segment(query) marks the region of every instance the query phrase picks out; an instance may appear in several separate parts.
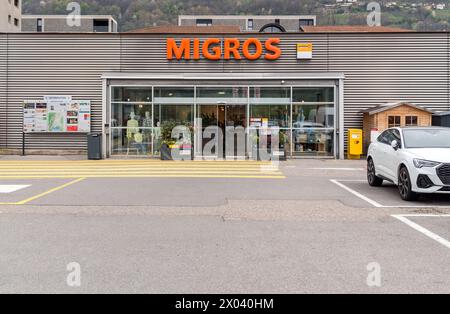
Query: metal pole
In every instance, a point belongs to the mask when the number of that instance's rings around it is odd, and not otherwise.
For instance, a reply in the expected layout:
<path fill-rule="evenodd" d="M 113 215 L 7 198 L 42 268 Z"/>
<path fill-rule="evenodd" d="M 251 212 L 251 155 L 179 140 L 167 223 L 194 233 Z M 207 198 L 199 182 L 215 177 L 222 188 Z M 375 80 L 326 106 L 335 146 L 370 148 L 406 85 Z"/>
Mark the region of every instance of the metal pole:
<path fill-rule="evenodd" d="M 22 132 L 22 156 L 25 156 L 25 132 Z"/>

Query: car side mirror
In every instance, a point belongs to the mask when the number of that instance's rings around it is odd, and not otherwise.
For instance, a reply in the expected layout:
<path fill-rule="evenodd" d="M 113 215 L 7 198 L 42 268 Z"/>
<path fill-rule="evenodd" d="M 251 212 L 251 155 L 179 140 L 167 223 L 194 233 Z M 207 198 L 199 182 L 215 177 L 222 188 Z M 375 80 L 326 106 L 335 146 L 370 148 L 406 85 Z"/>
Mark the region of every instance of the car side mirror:
<path fill-rule="evenodd" d="M 398 142 L 397 140 L 393 140 L 391 143 L 392 148 L 397 151 L 400 147 Z"/>

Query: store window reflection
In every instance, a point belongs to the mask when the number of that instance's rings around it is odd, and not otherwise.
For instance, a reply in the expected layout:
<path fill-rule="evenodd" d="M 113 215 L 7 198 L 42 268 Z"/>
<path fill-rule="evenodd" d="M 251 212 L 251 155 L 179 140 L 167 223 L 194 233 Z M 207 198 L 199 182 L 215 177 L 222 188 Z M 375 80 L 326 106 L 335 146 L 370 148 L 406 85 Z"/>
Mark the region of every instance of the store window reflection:
<path fill-rule="evenodd" d="M 152 92 L 151 87 L 115 87 L 112 92 L 113 96 L 113 102 L 144 102 L 151 103 L 152 99 Z"/>
<path fill-rule="evenodd" d="M 293 128 L 330 128 L 334 128 L 334 105 L 293 105 Z"/>
<path fill-rule="evenodd" d="M 293 155 L 298 156 L 334 156 L 334 151 L 335 103 L 334 88 L 322 87 L 315 88 L 293 88 L 292 107 L 292 121 Z"/>
<path fill-rule="evenodd" d="M 141 156 L 159 156 L 162 140 L 161 134 L 165 134 L 163 125 L 181 125 L 194 126 L 194 113 L 202 120 L 202 127 L 217 126 L 223 129 L 227 126 L 242 126 L 249 129 L 246 139 L 249 144 L 250 133 L 257 138 L 268 135 L 268 128 L 275 128 L 280 136 L 280 147 L 290 156 L 306 156 L 331 157 L 335 155 L 336 99 L 334 87 L 292 87 L 283 85 L 275 87 L 269 86 L 218 86 L 174 86 L 112 87 L 110 113 L 111 141 L 110 146 L 112 155 Z M 270 136 L 266 142 L 270 146 L 272 142 Z"/>
<path fill-rule="evenodd" d="M 114 87 L 112 91 L 111 116 L 111 143 L 113 155 L 125 155 L 148 156 L 152 154 L 152 147 L 153 143 L 152 132 L 152 95 L 151 88 L 135 87 L 131 88 L 125 87 Z"/>
<path fill-rule="evenodd" d="M 154 154 L 159 155 L 162 142 L 161 134 L 166 124 L 175 123 L 178 125 L 182 125 L 193 126 L 194 122 L 194 87 L 154 87 L 154 120 L 153 124 L 154 130 Z"/>
<path fill-rule="evenodd" d="M 276 149 L 272 147 L 272 136 L 280 136 L 278 151 L 280 150 L 288 152 L 289 142 L 290 117 L 291 99 L 291 89 L 283 87 L 252 87 L 250 90 L 250 128 L 254 129 L 252 141 L 261 143 L 266 141 L 263 137 L 267 137 L 267 146 L 261 148 L 270 152 Z M 279 128 L 270 130 L 268 128 Z"/>

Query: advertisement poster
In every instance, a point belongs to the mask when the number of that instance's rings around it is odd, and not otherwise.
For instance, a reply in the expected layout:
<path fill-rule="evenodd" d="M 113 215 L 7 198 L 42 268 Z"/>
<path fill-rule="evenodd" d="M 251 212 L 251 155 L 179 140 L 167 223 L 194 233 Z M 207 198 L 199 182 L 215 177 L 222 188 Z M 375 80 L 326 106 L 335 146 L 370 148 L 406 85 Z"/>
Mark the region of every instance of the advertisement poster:
<path fill-rule="evenodd" d="M 91 124 L 91 112 L 90 110 L 91 106 L 90 101 L 78 101 L 79 106 L 78 121 L 78 131 L 81 132 L 90 132 Z"/>
<path fill-rule="evenodd" d="M 35 132 L 47 132 L 48 118 L 47 104 L 46 103 L 38 102 L 40 103 L 36 103 L 35 112 L 35 124 L 34 126 Z"/>
<path fill-rule="evenodd" d="M 37 103 L 29 101 L 31 102 L 25 102 L 24 105 L 23 130 L 26 133 L 34 132 L 35 128 L 35 110 L 36 104 Z"/>
<path fill-rule="evenodd" d="M 25 133 L 43 133 L 47 132 L 54 133 L 86 133 L 90 132 L 91 118 L 90 101 L 86 101 L 82 100 L 78 101 L 72 100 L 72 96 L 45 96 L 43 101 L 24 101 L 23 124 L 23 129 Z"/>
<path fill-rule="evenodd" d="M 65 125 L 64 121 L 66 109 L 66 103 L 65 103 L 58 101 L 53 101 L 48 103 L 48 132 L 65 132 Z"/>

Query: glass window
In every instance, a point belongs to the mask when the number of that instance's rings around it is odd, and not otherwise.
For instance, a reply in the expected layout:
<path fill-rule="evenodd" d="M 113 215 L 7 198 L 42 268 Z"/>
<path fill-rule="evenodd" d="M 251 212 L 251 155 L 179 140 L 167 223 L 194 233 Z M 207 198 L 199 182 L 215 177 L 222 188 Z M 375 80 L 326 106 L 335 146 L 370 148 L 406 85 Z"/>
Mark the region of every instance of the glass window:
<path fill-rule="evenodd" d="M 197 104 L 217 104 L 218 102 L 226 104 L 248 104 L 248 87 L 197 87 Z"/>
<path fill-rule="evenodd" d="M 299 19 L 299 25 L 301 29 L 301 26 L 313 26 L 314 24 L 314 20 L 312 19 Z"/>
<path fill-rule="evenodd" d="M 250 127 L 257 128 L 277 127 L 284 128 L 289 128 L 290 122 L 290 101 L 291 103 L 290 94 L 290 88 L 278 87 L 252 87 L 250 90 Z"/>
<path fill-rule="evenodd" d="M 128 128 L 111 128 L 112 154 L 141 156 L 147 156 L 152 155 L 152 130 L 150 129 L 129 126 Z"/>
<path fill-rule="evenodd" d="M 152 108 L 151 104 L 116 103 L 112 103 L 112 114 L 111 127 L 127 127 L 128 122 L 131 120 L 135 120 L 138 124 L 139 127 L 152 127 L 151 120 L 152 122 L 151 112 L 152 114 Z"/>
<path fill-rule="evenodd" d="M 247 26 L 247 30 L 252 31 L 253 29 L 254 22 L 253 19 L 248 19 Z"/>
<path fill-rule="evenodd" d="M 197 90 L 197 97 L 200 98 L 248 98 L 247 93 L 248 95 L 248 89 L 245 87 L 198 87 Z"/>
<path fill-rule="evenodd" d="M 405 140 L 405 148 L 450 148 L 450 140 L 449 142 L 450 134 L 450 129 L 445 129 L 437 128 L 435 129 L 407 129 L 403 131 L 403 135 Z"/>
<path fill-rule="evenodd" d="M 213 21 L 211 20 L 213 19 L 197 19 L 196 22 L 197 26 L 212 26 Z"/>
<path fill-rule="evenodd" d="M 154 111 L 155 118 L 154 121 L 154 126 L 158 127 L 165 122 L 176 122 L 182 124 L 193 124 L 194 88 L 192 87 L 154 87 L 154 104 L 155 102 Z"/>
<path fill-rule="evenodd" d="M 93 23 L 93 28 L 94 32 L 109 32 L 109 21 L 107 20 L 94 20 Z"/>
<path fill-rule="evenodd" d="M 291 97 L 290 92 L 290 88 L 278 87 L 253 87 L 250 89 L 251 97 L 251 98 L 256 99 L 260 98 L 283 99 L 283 101 L 286 101 L 286 99 L 289 99 L 289 103 Z"/>
<path fill-rule="evenodd" d="M 197 117 L 202 118 L 203 128 L 210 125 L 225 126 L 248 126 L 259 134 L 266 134 L 266 128 L 279 127 L 284 139 L 282 142 L 287 145 L 284 149 L 298 156 L 333 156 L 335 136 L 335 87 L 310 87 L 262 86 L 258 87 L 238 86 L 208 86 L 198 87 L 182 86 L 113 87 L 111 91 L 111 142 L 113 154 L 158 154 L 161 141 L 161 132 L 165 122 L 174 122 L 180 125 L 194 125 L 194 104 L 197 104 Z M 406 118 L 407 123 L 417 123 L 418 117 L 411 116 Z M 393 124 L 403 122 L 394 116 L 392 120 Z"/>
<path fill-rule="evenodd" d="M 396 140 L 398 143 L 400 148 L 402 146 L 401 135 L 400 136 L 400 131 L 396 129 L 394 129 L 392 133 L 393 138 L 395 138 L 392 140 Z M 391 142 L 392 144 L 392 141 Z"/>
<path fill-rule="evenodd" d="M 155 118 L 154 121 L 155 126 L 158 127 L 165 122 L 176 122 L 182 124 L 188 124 L 193 125 L 193 105 L 187 105 L 165 104 L 155 104 L 154 109 Z"/>
<path fill-rule="evenodd" d="M 260 30 L 261 33 L 275 33 L 286 32 L 286 30 L 280 25 L 276 23 L 271 23 L 262 27 Z"/>
<path fill-rule="evenodd" d="M 41 18 L 38 18 L 37 21 L 37 32 L 42 32 L 43 30 L 43 23 Z"/>
<path fill-rule="evenodd" d="M 334 105 L 293 105 L 293 128 L 334 128 L 334 124 L 335 110 Z"/>
<path fill-rule="evenodd" d="M 254 128 L 262 128 L 273 127 L 288 128 L 290 115 L 289 113 L 290 109 L 290 105 L 262 105 L 257 104 L 251 105 L 250 122 L 250 126 Z"/>
<path fill-rule="evenodd" d="M 113 102 L 152 102 L 152 92 L 151 87 L 113 87 Z"/>
<path fill-rule="evenodd" d="M 385 131 L 381 134 L 380 134 L 378 138 L 377 137 L 378 142 L 382 143 L 387 144 L 388 140 L 387 142 L 387 138 L 386 136 L 388 132 L 391 132 L 388 130 L 386 131 Z"/>
<path fill-rule="evenodd" d="M 173 99 L 178 98 L 189 98 L 193 100 L 194 96 L 194 88 L 190 87 L 156 87 L 154 90 L 154 94 L 155 98 L 169 98 Z"/>
<path fill-rule="evenodd" d="M 303 156 L 333 156 L 334 152 L 334 130 L 323 130 L 317 129 L 306 128 L 302 129 L 297 129 L 293 130 L 293 154 Z"/>
<path fill-rule="evenodd" d="M 418 126 L 418 116 L 406 116 L 405 119 L 405 125 L 408 126 Z"/>
<path fill-rule="evenodd" d="M 381 134 L 378 138 L 378 141 L 384 144 L 389 145 L 395 140 L 401 145 L 401 139 L 400 132 L 397 130 L 387 130 Z"/>
<path fill-rule="evenodd" d="M 330 87 L 320 88 L 293 88 L 293 103 L 314 102 L 321 102 L 334 103 L 334 88 Z"/>
<path fill-rule="evenodd" d="M 388 127 L 391 128 L 396 127 L 400 127 L 401 125 L 401 117 L 399 116 L 388 116 Z"/>

